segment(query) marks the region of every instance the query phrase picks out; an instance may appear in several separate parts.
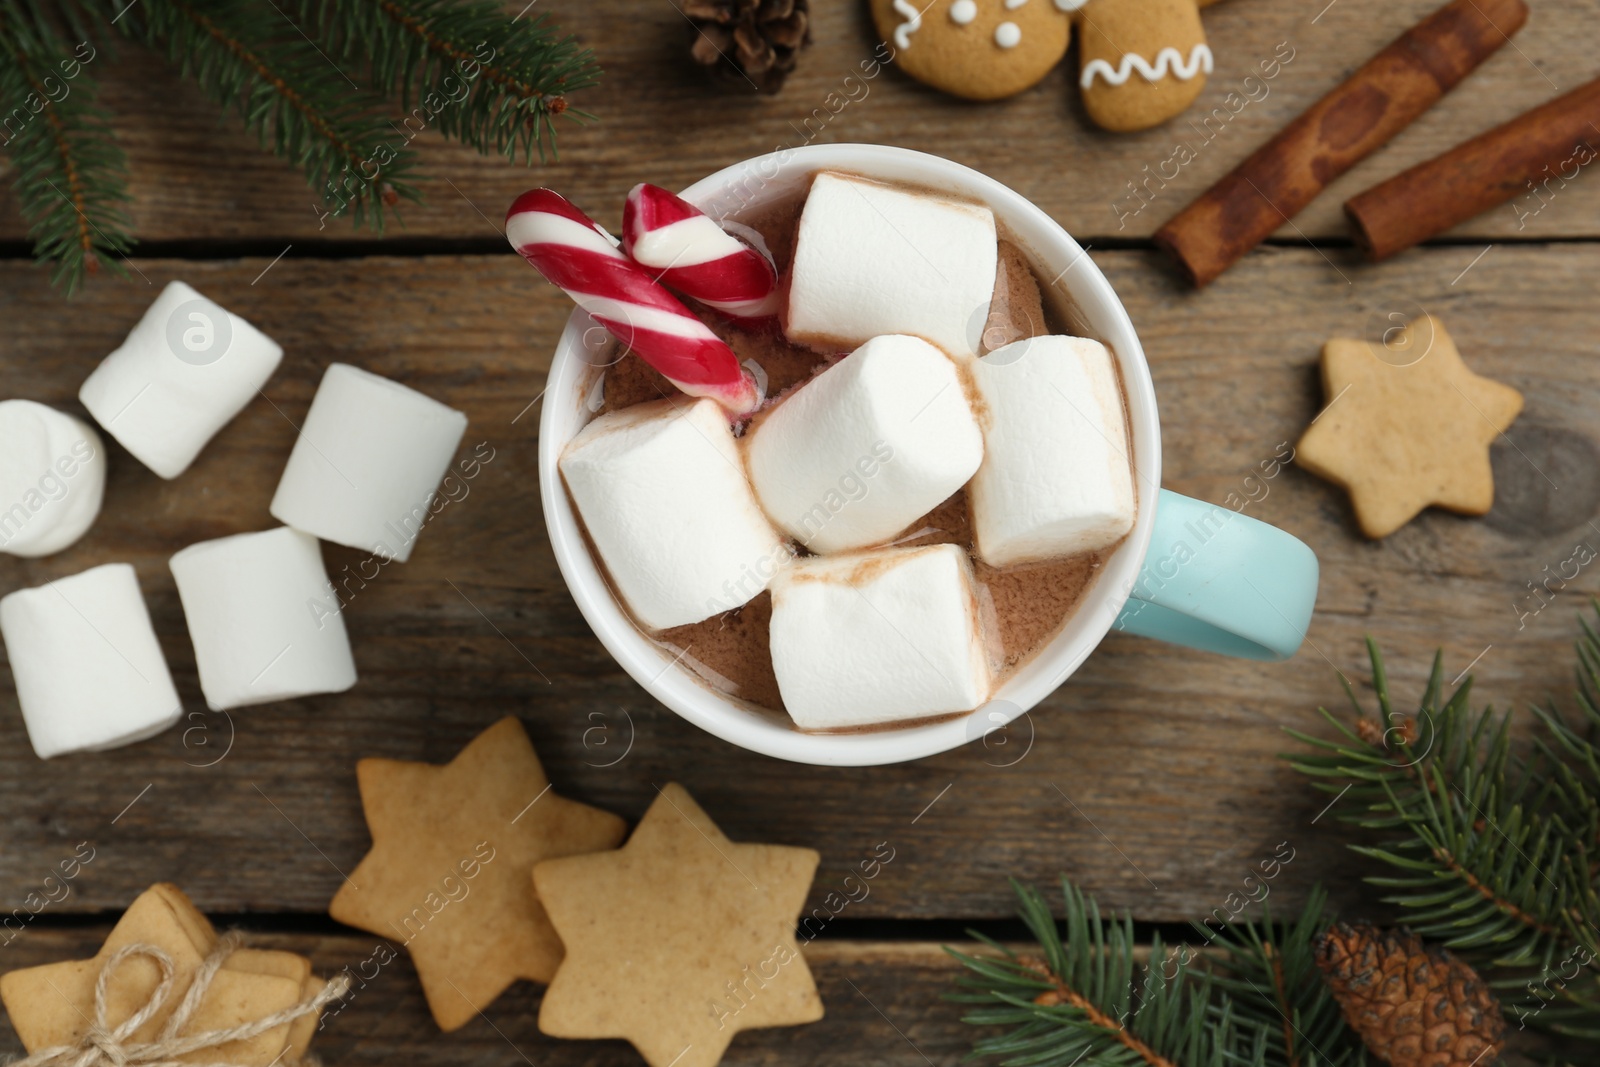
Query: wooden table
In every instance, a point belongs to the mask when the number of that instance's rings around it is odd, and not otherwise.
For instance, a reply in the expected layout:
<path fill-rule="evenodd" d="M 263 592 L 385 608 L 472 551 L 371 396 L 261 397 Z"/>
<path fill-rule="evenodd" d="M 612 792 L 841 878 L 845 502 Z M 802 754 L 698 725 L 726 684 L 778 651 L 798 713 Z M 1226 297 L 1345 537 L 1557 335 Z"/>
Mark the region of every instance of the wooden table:
<path fill-rule="evenodd" d="M 1157 225 L 1434 4 L 1434 0 L 1235 0 L 1206 11 L 1217 67 L 1195 111 L 1160 130 L 1113 137 L 1090 128 L 1065 70 L 1015 100 L 983 107 L 953 102 L 887 68 L 835 114 L 824 104 L 876 41 L 862 3 L 817 2 L 815 44 L 779 97 L 728 96 L 706 86 L 687 60 L 683 19 L 667 0 L 547 0 L 548 10 L 595 49 L 608 78 L 580 101 L 600 122 L 563 129 L 560 163 L 530 174 L 425 134 L 419 141 L 426 200 L 383 240 L 318 220 L 304 182 L 148 55 L 128 46 L 97 68 L 130 160 L 140 245 L 128 282 L 102 277 L 69 303 L 32 266 L 10 194 L 0 195 L 0 393 L 78 409 L 76 389 L 169 279 L 181 277 L 266 329 L 287 351 L 281 371 L 182 478 L 164 483 L 115 446 L 103 517 L 83 542 L 42 562 L 0 558 L 0 592 L 122 559 L 135 565 L 190 718 L 178 729 L 131 749 L 40 763 L 29 749 L 7 671 L 0 679 L 0 910 L 13 909 L 80 840 L 97 851 L 71 891 L 0 953 L 3 968 L 91 954 L 120 910 L 150 882 L 175 881 L 222 922 L 238 921 L 333 971 L 369 956 L 375 939 L 328 920 L 325 905 L 368 845 L 352 768 L 360 756 L 442 761 L 498 716 L 521 716 L 559 791 L 637 820 L 663 781 L 682 781 L 733 838 L 818 848 L 817 904 L 881 841 L 896 858 L 808 951 L 829 1013 L 816 1026 L 741 1035 L 727 1063 L 953 1065 L 971 1038 L 940 997 L 954 970 L 938 948 L 971 923 L 1013 937 L 1008 875 L 1048 883 L 1062 873 L 1147 925 L 1211 913 L 1284 841 L 1295 856 L 1271 887 L 1274 904 L 1291 907 L 1319 880 L 1349 913 L 1375 909 L 1323 797 L 1274 756 L 1295 747 L 1283 727 L 1316 728 L 1315 707 L 1342 701 L 1337 671 L 1364 680 L 1364 634 L 1382 642 L 1398 693 L 1416 694 L 1436 646 L 1451 677 L 1471 665 L 1482 697 L 1508 707 L 1567 693 L 1575 614 L 1600 583 L 1586 571 L 1540 613 L 1519 621 L 1518 599 L 1581 540 L 1599 544 L 1600 456 L 1596 441 L 1600 178 L 1584 173 L 1523 219 L 1503 207 L 1379 268 L 1359 262 L 1338 212 L 1345 197 L 1595 75 L 1596 0 L 1539 0 L 1525 31 L 1383 152 L 1348 174 L 1274 239 L 1201 294 L 1180 286 L 1147 241 Z M 1493 453 L 1498 500 L 1482 520 L 1430 512 L 1380 544 L 1361 540 L 1343 494 L 1292 466 L 1270 481 L 1250 512 L 1308 541 L 1323 562 L 1322 598 L 1304 650 L 1281 666 L 1226 660 L 1115 635 L 1001 747 L 977 745 L 910 765 L 863 770 L 808 768 L 750 755 L 700 732 L 656 704 L 613 663 L 576 610 L 551 558 L 536 487 L 537 402 L 568 302 L 508 251 L 495 221 L 516 192 L 548 182 L 616 226 L 624 192 L 641 179 L 678 187 L 732 161 L 808 140 L 882 142 L 937 152 L 983 170 L 1035 200 L 1083 242 L 1126 302 L 1148 352 L 1164 414 L 1166 486 L 1219 502 L 1318 412 L 1317 350 L 1333 334 L 1374 336 L 1387 313 L 1421 305 L 1445 318 L 1472 368 L 1522 389 L 1528 407 Z M 470 415 L 466 448 L 487 440 L 497 458 L 426 530 L 413 557 L 362 588 L 346 611 L 362 681 L 348 695 L 207 714 L 166 557 L 191 542 L 269 526 L 267 503 L 324 367 L 345 360 L 422 389 Z M 537 988 L 520 984 L 465 1030 L 442 1037 L 428 1019 L 413 971 L 401 960 L 361 993 L 318 1040 L 333 1064 L 637 1064 L 623 1043 L 559 1043 L 536 1032 Z M 1283 41 L 1294 60 L 1136 215 L 1128 190 Z M 324 554 L 335 577 L 360 554 L 329 545 Z"/>

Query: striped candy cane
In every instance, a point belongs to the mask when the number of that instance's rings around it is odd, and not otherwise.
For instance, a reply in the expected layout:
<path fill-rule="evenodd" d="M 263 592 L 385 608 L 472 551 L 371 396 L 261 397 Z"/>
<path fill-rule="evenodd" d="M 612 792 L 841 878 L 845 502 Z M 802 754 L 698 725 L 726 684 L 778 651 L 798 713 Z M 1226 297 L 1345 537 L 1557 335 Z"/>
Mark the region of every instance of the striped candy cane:
<path fill-rule="evenodd" d="M 756 409 L 761 399 L 752 377 L 742 369 L 734 352 L 643 268 L 626 257 L 606 232 L 559 194 L 547 189 L 536 189 L 519 196 L 508 211 L 506 232 L 511 245 L 548 280 L 563 290 L 624 344 L 690 396 L 713 398 L 735 415 Z"/>
<path fill-rule="evenodd" d="M 716 222 L 665 188 L 641 183 L 628 194 L 623 221 L 623 248 L 635 261 L 652 270 L 666 285 L 733 318 L 751 320 L 774 317 L 778 312 L 777 273 L 768 257 L 723 230 Z"/>

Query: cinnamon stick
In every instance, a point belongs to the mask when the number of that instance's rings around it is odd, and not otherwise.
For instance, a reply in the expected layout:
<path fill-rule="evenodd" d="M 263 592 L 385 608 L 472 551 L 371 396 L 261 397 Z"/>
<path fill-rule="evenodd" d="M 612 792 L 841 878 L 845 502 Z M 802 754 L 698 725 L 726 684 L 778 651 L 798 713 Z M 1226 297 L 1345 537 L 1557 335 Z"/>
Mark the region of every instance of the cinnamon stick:
<path fill-rule="evenodd" d="M 1599 78 L 1404 172 L 1347 201 L 1344 208 L 1355 229 L 1357 239 L 1374 261 L 1383 259 L 1522 194 L 1530 199 L 1529 211 L 1516 211 L 1522 223 L 1545 204 L 1545 193 L 1554 194 L 1600 154 L 1600 82 Z"/>
<path fill-rule="evenodd" d="M 1171 253 L 1193 285 L 1206 285 L 1302 209 L 1332 181 L 1381 146 L 1418 117 L 1522 27 L 1529 11 L 1523 0 L 1452 0 L 1395 40 L 1161 228 L 1155 236 L 1156 243 Z"/>

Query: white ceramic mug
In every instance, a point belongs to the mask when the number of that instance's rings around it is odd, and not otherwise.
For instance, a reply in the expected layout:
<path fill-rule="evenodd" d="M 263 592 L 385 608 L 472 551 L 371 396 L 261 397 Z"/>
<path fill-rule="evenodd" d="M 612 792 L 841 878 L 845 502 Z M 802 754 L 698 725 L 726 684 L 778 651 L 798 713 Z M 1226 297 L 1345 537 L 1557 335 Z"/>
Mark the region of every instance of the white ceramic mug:
<path fill-rule="evenodd" d="M 927 154 L 888 146 L 839 144 L 787 149 L 718 171 L 681 193 L 714 218 L 737 220 L 774 202 L 796 197 L 819 170 L 835 170 L 941 190 L 989 205 L 1004 232 L 1021 246 L 1042 282 L 1047 305 L 1076 333 L 1103 341 L 1116 356 L 1126 393 L 1139 517 L 1060 632 L 1003 682 L 988 704 L 969 715 L 925 725 L 861 733 L 807 734 L 779 714 L 756 710 L 708 687 L 638 629 L 611 592 L 589 549 L 557 468 L 562 450 L 593 416 L 592 398 L 605 365 L 617 358 L 602 329 L 584 312 L 575 310 L 558 344 L 545 391 L 539 443 L 539 472 L 544 513 L 558 564 L 581 611 L 610 653 L 652 696 L 697 726 L 742 747 L 779 758 L 818 765 L 877 765 L 920 758 L 952 749 L 1003 726 L 1041 701 L 1076 671 L 1115 623 L 1120 629 L 1225 653 L 1271 660 L 1289 655 L 1302 639 L 1316 593 L 1317 565 L 1309 549 L 1289 535 L 1247 517 L 1160 490 L 1161 458 L 1157 406 L 1149 368 L 1129 317 L 1102 273 L 1072 238 L 1044 212 L 1006 186 L 965 166 Z M 1194 537 L 1195 521 L 1215 536 Z"/>

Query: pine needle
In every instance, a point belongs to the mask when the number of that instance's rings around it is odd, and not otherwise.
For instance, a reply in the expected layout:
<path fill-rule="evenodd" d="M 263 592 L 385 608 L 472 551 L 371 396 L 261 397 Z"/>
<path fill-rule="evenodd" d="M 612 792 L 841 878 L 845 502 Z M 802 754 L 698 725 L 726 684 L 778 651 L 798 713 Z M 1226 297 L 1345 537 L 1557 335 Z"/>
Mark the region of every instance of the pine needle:
<path fill-rule="evenodd" d="M 1262 1025 L 1235 1017 L 1234 1001 L 1203 968 L 1195 968 L 1187 945 L 1170 955 L 1155 938 L 1146 963 L 1136 962 L 1132 919 L 1102 919 L 1097 903 L 1063 878 L 1064 919 L 1059 929 L 1047 903 L 1036 889 L 1013 881 L 1020 915 L 1039 945 L 1040 958 L 1022 957 L 975 932 L 971 934 L 997 954 L 975 956 L 946 948 L 968 971 L 948 999 L 972 1006 L 962 1018 L 975 1026 L 1008 1028 L 1004 1033 L 977 1039 L 973 1054 L 998 1059 L 1002 1067 L 1280 1067 L 1269 1055 L 1269 1039 Z"/>
<path fill-rule="evenodd" d="M 1405 716 L 1395 712 L 1379 650 L 1368 640 L 1378 712 L 1370 717 L 1351 691 L 1358 718 L 1350 724 L 1320 708 L 1336 738 L 1288 731 L 1312 750 L 1283 757 L 1324 791 L 1347 793 L 1335 817 L 1369 831 L 1374 840 L 1351 848 L 1391 869 L 1365 880 L 1388 891 L 1383 899 L 1404 909 L 1408 926 L 1471 961 L 1498 991 L 1511 1021 L 1569 1036 L 1600 1037 L 1600 864 L 1600 749 L 1600 630 L 1584 619 L 1578 649 L 1580 715 L 1572 722 L 1555 707 L 1533 711 L 1545 734 L 1528 744 L 1512 743 L 1513 714 L 1470 707 L 1470 677 L 1446 699 L 1441 656 L 1437 656 L 1416 712 Z"/>
<path fill-rule="evenodd" d="M 0 0 L 0 129 L 0 139 L 11 160 L 17 196 L 38 261 L 53 264 L 52 282 L 70 295 L 102 267 L 125 275 L 122 260 L 134 241 L 121 205 L 129 201 L 125 158 L 112 133 L 109 114 L 97 103 L 97 85 L 89 69 L 99 52 L 86 38 L 70 47 L 38 9 L 12 0 Z"/>
<path fill-rule="evenodd" d="M 554 154 L 556 116 L 580 120 L 590 117 L 569 107 L 567 94 L 595 85 L 599 72 L 591 52 L 578 47 L 572 37 L 561 37 L 545 15 L 509 18 L 496 0 L 300 0 L 302 10 L 342 60 L 366 66 L 368 83 L 389 98 L 397 98 L 405 114 L 401 123 L 409 138 L 429 128 L 473 146 L 485 154 L 498 154 L 527 164 Z"/>
<path fill-rule="evenodd" d="M 264 147 L 300 170 L 319 201 L 319 220 L 344 217 L 380 232 L 402 200 L 417 201 L 414 138 L 425 129 L 525 164 L 555 156 L 556 120 L 590 118 L 569 105 L 568 94 L 593 86 L 600 75 L 592 54 L 541 16 L 513 17 L 495 0 L 62 0 L 46 9 L 42 0 L 0 0 L 0 109 L 0 140 L 12 158 L 18 195 L 40 261 L 54 263 L 54 281 L 71 293 L 102 265 L 118 271 L 133 238 L 120 205 L 130 200 L 123 157 L 112 134 L 110 118 L 94 101 L 94 83 L 54 27 L 65 27 L 91 56 L 114 31 L 158 52 L 217 105 L 233 110 Z M 59 73 L 69 62 L 77 73 L 64 80 Z"/>

